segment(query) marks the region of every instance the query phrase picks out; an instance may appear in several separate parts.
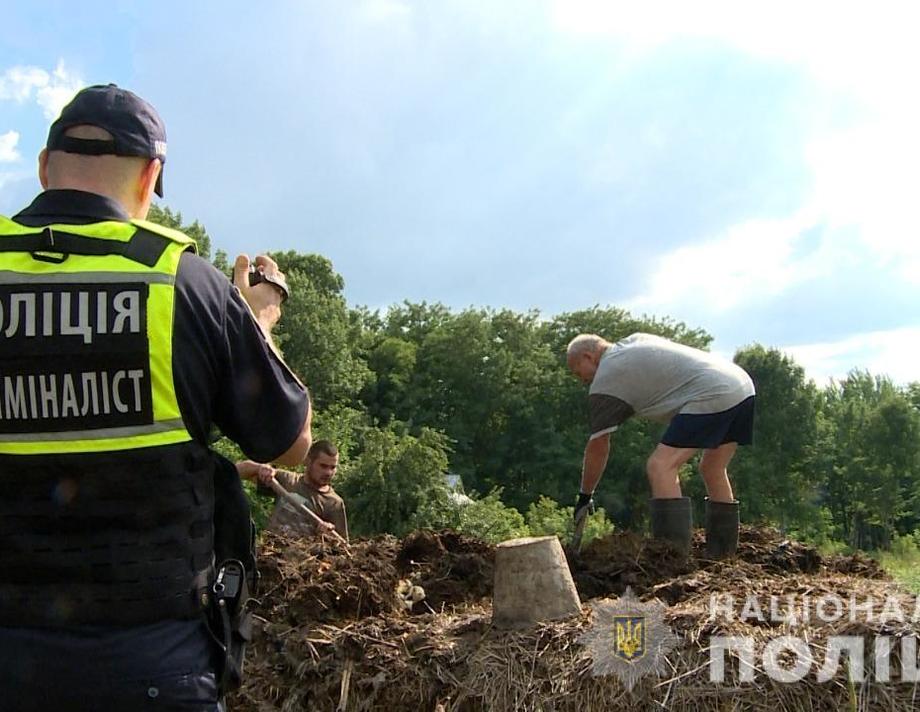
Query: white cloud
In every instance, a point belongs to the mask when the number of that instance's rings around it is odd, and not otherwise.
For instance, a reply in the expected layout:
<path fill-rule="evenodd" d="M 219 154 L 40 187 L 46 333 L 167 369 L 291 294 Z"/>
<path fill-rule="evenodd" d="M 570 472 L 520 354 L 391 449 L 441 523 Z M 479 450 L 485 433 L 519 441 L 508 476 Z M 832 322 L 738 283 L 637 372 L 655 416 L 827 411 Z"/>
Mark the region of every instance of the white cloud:
<path fill-rule="evenodd" d="M 29 66 L 16 66 L 5 71 L 0 77 L 0 100 L 10 100 L 20 103 L 35 101 L 43 110 L 46 119 L 52 121 L 57 117 L 64 105 L 85 85 L 82 79 L 69 71 L 62 59 L 53 71 L 49 72 L 39 67 Z"/>
<path fill-rule="evenodd" d="M 23 206 L 17 204 L 17 190 L 9 190 L 10 187 L 17 183 L 25 181 L 30 181 L 36 184 L 38 183 L 32 170 L 19 169 L 14 171 L 8 170 L 0 170 L 0 214 L 7 215 L 12 214 Z"/>
<path fill-rule="evenodd" d="M 552 13 L 555 26 L 564 32 L 580 35 L 616 36 L 638 51 L 647 52 L 678 38 L 702 38 L 724 43 L 752 55 L 804 65 L 818 78 L 842 86 L 861 86 L 868 94 L 889 93 L 896 87 L 907 94 L 896 75 L 910 75 L 916 65 L 908 62 L 919 54 L 914 31 L 920 16 L 920 6 L 909 0 L 880 0 L 874 3 L 841 3 L 830 0 L 814 0 L 804 3 L 794 0 L 777 0 L 764 4 L 740 3 L 735 0 L 698 0 L 692 3 L 669 0 L 651 0 L 641 3 L 612 0 L 555 0 Z M 886 70 L 883 77 L 878 76 L 880 68 Z"/>
<path fill-rule="evenodd" d="M 0 135 L 0 163 L 11 163 L 20 160 L 21 156 L 16 147 L 20 137 L 19 133 L 12 130 Z"/>
<path fill-rule="evenodd" d="M 63 61 L 59 61 L 57 66 L 51 73 L 40 67 L 30 66 L 15 66 L 0 73 L 0 101 L 10 101 L 20 104 L 34 103 L 41 108 L 46 119 L 50 122 L 58 116 L 62 108 L 84 84 L 81 78 L 67 69 Z M 20 132 L 13 130 L 0 134 L 0 164 L 17 162 L 22 158 L 19 150 Z M 34 179 L 32 172 L 14 171 L 0 171 L 0 191 L 18 181 Z"/>
<path fill-rule="evenodd" d="M 812 211 L 802 211 L 789 219 L 753 220 L 731 227 L 724 233 L 703 243 L 681 247 L 663 256 L 659 261 L 643 292 L 626 303 L 627 308 L 640 311 L 666 311 L 682 304 L 692 303 L 712 313 L 722 313 L 743 305 L 781 294 L 788 288 L 826 273 L 832 266 L 825 253 L 826 248 L 820 243 L 803 256 L 798 254 L 802 239 L 810 229 L 817 229 L 821 226 Z"/>
<path fill-rule="evenodd" d="M 876 331 L 852 335 L 840 341 L 779 347 L 805 369 L 808 376 L 823 386 L 832 378 L 839 380 L 845 378 L 848 372 L 856 368 L 866 370 L 875 375 L 888 375 L 894 382 L 902 384 L 920 380 L 920 360 L 916 357 L 920 350 L 920 325 L 890 330 Z"/>
<path fill-rule="evenodd" d="M 38 103 L 44 110 L 45 117 L 50 120 L 57 118 L 63 108 L 85 84 L 81 78 L 69 72 L 61 60 L 46 85 L 37 90 L 36 98 Z"/>
<path fill-rule="evenodd" d="M 688 298 L 715 314 L 780 295 L 788 288 L 824 276 L 857 270 L 877 281 L 890 280 L 912 289 L 920 286 L 920 213 L 915 209 L 916 174 L 920 161 L 920 142 L 915 131 L 899 120 L 867 124 L 815 138 L 806 148 L 806 158 L 812 170 L 812 194 L 803 196 L 803 207 L 789 218 L 747 220 L 699 243 L 682 246 L 660 258 L 641 293 L 628 302 L 632 308 L 667 310 L 685 304 Z M 819 228 L 823 238 L 815 245 L 803 244 L 809 229 Z"/>
<path fill-rule="evenodd" d="M 773 221 L 749 220 L 715 236 L 696 236 L 705 243 L 683 247 L 663 257 L 636 305 L 666 307 L 690 293 L 703 295 L 712 307 L 722 311 L 754 298 L 779 294 L 784 289 L 822 272 L 817 256 L 802 258 L 794 248 L 803 229 L 819 223 L 835 236 L 824 244 L 819 257 L 827 264 L 845 265 L 858 255 L 864 269 L 881 270 L 878 279 L 895 279 L 910 285 L 920 285 L 920 214 L 915 210 L 916 174 L 920 159 L 920 94 L 911 90 L 920 61 L 920 46 L 914 36 L 920 15 L 918 3 L 884 0 L 871 4 L 843 4 L 821 0 L 805 3 L 782 0 L 760 6 L 728 0 L 702 0 L 690 3 L 655 0 L 638 4 L 603 0 L 559 0 L 554 7 L 555 26 L 563 32 L 589 36 L 614 36 L 637 54 L 648 54 L 676 39 L 691 38 L 733 48 L 750 56 L 799 68 L 818 88 L 811 101 L 801 106 L 801 116 L 813 132 L 806 139 L 805 159 L 812 171 L 812 191 L 803 195 L 799 210 L 788 219 Z M 728 275 L 729 284 L 710 284 L 707 275 L 721 272 Z M 837 113 L 839 106 L 849 103 L 849 116 Z M 742 286 L 745 296 L 734 293 L 731 285 Z"/>
<path fill-rule="evenodd" d="M 814 204 L 832 228 L 852 228 L 863 252 L 871 255 L 872 267 L 885 270 L 906 283 L 920 286 L 920 216 L 916 209 L 916 176 L 920 159 L 920 139 L 916 130 L 918 116 L 887 117 L 817 139 L 806 149 L 814 178 Z"/>
<path fill-rule="evenodd" d="M 357 7 L 357 13 L 359 18 L 371 23 L 400 22 L 406 22 L 411 16 L 411 8 L 405 3 L 398 0 L 366 0 Z"/>
<path fill-rule="evenodd" d="M 18 103 L 23 103 L 31 98 L 35 89 L 47 84 L 49 80 L 48 74 L 45 70 L 35 67 L 26 67 L 19 66 L 6 70 L 0 77 L 0 100 L 12 100 Z"/>

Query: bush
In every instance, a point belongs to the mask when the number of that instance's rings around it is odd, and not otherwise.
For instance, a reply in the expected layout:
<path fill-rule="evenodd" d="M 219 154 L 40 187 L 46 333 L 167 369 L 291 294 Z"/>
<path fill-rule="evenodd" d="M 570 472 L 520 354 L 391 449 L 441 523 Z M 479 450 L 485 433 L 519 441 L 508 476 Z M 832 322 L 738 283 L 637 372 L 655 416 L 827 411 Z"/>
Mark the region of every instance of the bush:
<path fill-rule="evenodd" d="M 883 567 L 897 580 L 908 589 L 920 595 L 920 530 L 913 533 L 894 537 L 890 551 L 878 552 L 878 558 Z"/>
<path fill-rule="evenodd" d="M 529 536 L 530 532 L 521 513 L 517 510 L 504 504 L 501 500 L 501 489 L 495 489 L 483 498 L 474 498 L 472 502 L 459 505 L 459 522 L 458 531 L 494 544 L 510 539 Z"/>
<path fill-rule="evenodd" d="M 793 539 L 808 543 L 816 547 L 822 555 L 850 554 L 852 550 L 845 541 L 844 533 L 834 525 L 832 513 L 825 507 L 821 507 L 817 511 L 815 516 L 810 520 L 789 528 L 786 534 Z"/>
<path fill-rule="evenodd" d="M 895 534 L 890 547 L 890 554 L 897 559 L 916 563 L 920 563 L 920 529 L 912 534 L 899 535 Z"/>
<path fill-rule="evenodd" d="M 594 514 L 590 515 L 584 532 L 582 544 L 586 544 L 595 539 L 601 538 L 614 532 L 614 525 L 607 517 L 603 508 L 599 508 Z"/>
<path fill-rule="evenodd" d="M 532 536 L 547 536 L 556 535 L 565 543 L 570 542 L 574 534 L 574 506 L 563 507 L 557 502 L 549 497 L 541 496 L 537 501 L 529 506 L 526 518 Z M 583 534 L 582 545 L 612 533 L 614 529 L 613 523 L 608 519 L 603 508 L 599 508 L 589 517 Z"/>
<path fill-rule="evenodd" d="M 464 504 L 460 504 L 449 490 L 439 488 L 433 492 L 420 505 L 410 518 L 409 523 L 409 530 L 426 529 L 439 530 L 446 529 L 459 530 L 461 523 L 461 510 Z"/>
<path fill-rule="evenodd" d="M 443 514 L 443 502 L 449 496 L 445 476 L 448 460 L 447 438 L 441 433 L 423 427 L 418 437 L 406 434 L 399 423 L 393 423 L 386 429 L 368 429 L 363 434 L 361 452 L 352 458 L 339 473 L 336 488 L 348 507 L 350 528 L 356 535 L 363 536 L 387 533 L 402 536 L 418 524 L 419 511 Z"/>
<path fill-rule="evenodd" d="M 561 507 L 557 501 L 545 496 L 540 496 L 537 501 L 529 505 L 526 516 L 526 521 L 532 536 L 546 536 L 557 535 L 564 541 L 570 540 L 574 530 L 573 513 L 573 507 Z"/>

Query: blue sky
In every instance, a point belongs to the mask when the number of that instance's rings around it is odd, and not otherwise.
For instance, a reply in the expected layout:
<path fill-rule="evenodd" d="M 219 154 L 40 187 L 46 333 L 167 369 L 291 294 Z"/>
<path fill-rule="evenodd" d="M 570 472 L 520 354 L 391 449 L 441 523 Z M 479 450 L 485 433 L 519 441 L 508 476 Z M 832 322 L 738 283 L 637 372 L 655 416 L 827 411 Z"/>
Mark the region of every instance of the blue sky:
<path fill-rule="evenodd" d="M 679 319 L 712 332 L 722 353 L 755 341 L 787 350 L 819 382 L 858 367 L 902 381 L 920 380 L 920 218 L 917 213 L 920 95 L 914 88 L 920 49 L 913 36 L 919 13 L 910 3 L 876 2 L 857 11 L 832 3 L 773 2 L 758 11 L 736 2 L 628 3 L 595 0 L 447 1 L 356 0 L 352 2 L 158 3 L 154 13 L 128 2 L 24 3 L 2 10 L 4 29 L 0 43 L 0 213 L 15 213 L 38 189 L 34 164 L 52 118 L 80 85 L 113 81 L 137 92 L 157 106 L 169 129 L 165 204 L 205 223 L 216 245 L 231 253 L 287 248 L 327 255 L 345 279 L 349 302 L 382 308 L 405 299 L 558 313 L 602 303 Z"/>

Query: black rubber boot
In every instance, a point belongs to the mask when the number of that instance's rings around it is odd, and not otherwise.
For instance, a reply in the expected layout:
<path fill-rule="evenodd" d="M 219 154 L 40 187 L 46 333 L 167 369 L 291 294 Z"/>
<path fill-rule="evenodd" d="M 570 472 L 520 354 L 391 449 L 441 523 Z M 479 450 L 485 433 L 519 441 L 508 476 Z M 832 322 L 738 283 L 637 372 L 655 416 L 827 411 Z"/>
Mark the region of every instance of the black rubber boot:
<path fill-rule="evenodd" d="M 737 551 L 740 519 L 740 507 L 739 502 L 712 502 L 707 497 L 706 502 L 705 524 L 706 532 L 706 550 L 707 558 L 714 559 L 721 559 L 733 556 Z"/>
<path fill-rule="evenodd" d="M 692 505 L 689 497 L 668 499 L 650 499 L 651 533 L 654 538 L 661 539 L 668 541 L 680 552 L 684 559 L 688 559 L 690 554 L 692 534 Z"/>

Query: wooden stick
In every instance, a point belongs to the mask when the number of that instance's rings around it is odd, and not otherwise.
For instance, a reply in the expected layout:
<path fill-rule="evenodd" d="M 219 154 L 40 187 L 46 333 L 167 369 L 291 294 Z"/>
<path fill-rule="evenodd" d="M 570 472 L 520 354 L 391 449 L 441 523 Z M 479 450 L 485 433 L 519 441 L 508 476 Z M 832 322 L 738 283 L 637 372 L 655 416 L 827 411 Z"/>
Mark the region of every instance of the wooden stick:
<path fill-rule="evenodd" d="M 306 506 L 294 495 L 286 490 L 276 479 L 272 478 L 268 484 L 274 492 L 285 499 L 300 512 L 305 514 L 313 520 L 317 524 L 322 524 L 326 521 L 322 519 Z M 334 528 L 328 532 L 348 547 L 348 543 Z M 322 526 L 319 530 L 321 533 L 326 531 Z"/>
<path fill-rule="evenodd" d="M 350 682 L 354 667 L 354 661 L 349 658 L 346 662 L 342 675 L 340 687 L 340 699 L 335 712 L 346 712 L 348 705 L 348 699 L 350 686 Z"/>

